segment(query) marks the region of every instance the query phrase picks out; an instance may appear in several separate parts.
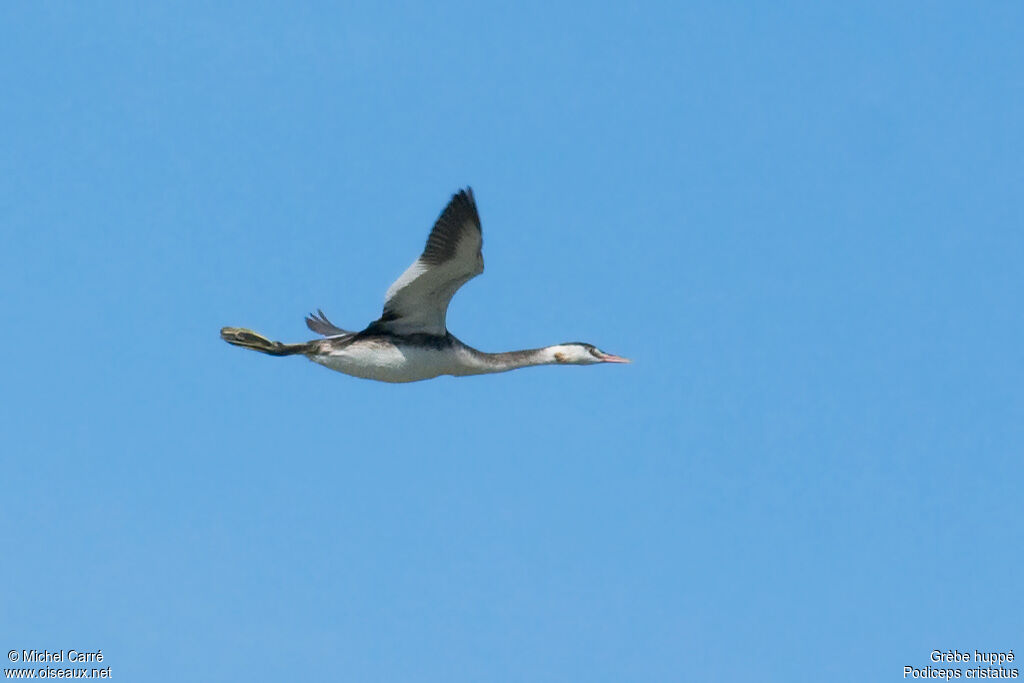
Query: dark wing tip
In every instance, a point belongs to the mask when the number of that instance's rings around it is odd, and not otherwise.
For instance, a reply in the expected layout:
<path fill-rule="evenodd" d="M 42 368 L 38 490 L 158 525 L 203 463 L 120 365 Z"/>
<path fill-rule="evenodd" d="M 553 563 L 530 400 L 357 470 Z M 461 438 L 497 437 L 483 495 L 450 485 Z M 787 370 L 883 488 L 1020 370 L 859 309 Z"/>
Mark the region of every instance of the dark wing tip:
<path fill-rule="evenodd" d="M 453 194 L 449 202 L 439 216 L 438 221 L 447 220 L 457 224 L 471 222 L 478 230 L 480 226 L 480 221 L 473 191 L 470 185 Z"/>
<path fill-rule="evenodd" d="M 453 256 L 465 231 L 474 229 L 478 235 L 482 233 L 480 220 L 472 188 L 468 186 L 455 193 L 439 216 L 427 240 L 422 257 L 427 263 L 436 264 L 442 263 Z"/>
<path fill-rule="evenodd" d="M 317 313 L 312 313 L 306 316 L 305 321 L 308 328 L 315 333 L 325 336 L 332 336 L 349 333 L 347 331 L 339 328 L 329 321 L 321 309 L 317 309 Z"/>

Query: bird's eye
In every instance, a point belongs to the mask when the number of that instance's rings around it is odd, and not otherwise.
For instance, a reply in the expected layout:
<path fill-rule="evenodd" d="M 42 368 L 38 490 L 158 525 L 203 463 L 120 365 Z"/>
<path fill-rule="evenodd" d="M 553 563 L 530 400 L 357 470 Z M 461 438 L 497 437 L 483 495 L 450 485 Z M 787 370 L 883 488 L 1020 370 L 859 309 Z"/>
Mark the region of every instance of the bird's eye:
<path fill-rule="evenodd" d="M 589 350 L 591 354 L 592 355 L 596 358 L 600 359 L 602 355 L 602 352 L 594 347 L 591 347 Z"/>

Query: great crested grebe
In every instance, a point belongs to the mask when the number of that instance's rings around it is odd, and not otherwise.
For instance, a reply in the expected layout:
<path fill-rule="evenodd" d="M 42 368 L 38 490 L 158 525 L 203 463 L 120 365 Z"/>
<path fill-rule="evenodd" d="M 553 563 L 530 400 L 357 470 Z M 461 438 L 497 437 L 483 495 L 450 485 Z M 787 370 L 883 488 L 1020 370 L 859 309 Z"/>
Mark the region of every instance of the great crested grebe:
<path fill-rule="evenodd" d="M 229 327 L 221 328 L 221 338 L 231 344 L 278 356 L 304 355 L 314 362 L 352 376 L 396 383 L 424 380 L 443 375 L 461 376 L 501 372 L 535 365 L 564 364 L 628 363 L 628 359 L 606 353 L 589 344 L 574 342 L 534 349 L 487 354 L 466 345 L 449 333 L 446 326 L 446 312 L 451 298 L 462 285 L 483 272 L 481 225 L 471 187 L 454 195 L 435 223 L 422 254 L 388 289 L 382 316 L 360 332 L 347 331 L 333 325 L 321 311 L 306 317 L 307 327 L 326 338 L 293 344 L 272 341 L 248 329 Z"/>

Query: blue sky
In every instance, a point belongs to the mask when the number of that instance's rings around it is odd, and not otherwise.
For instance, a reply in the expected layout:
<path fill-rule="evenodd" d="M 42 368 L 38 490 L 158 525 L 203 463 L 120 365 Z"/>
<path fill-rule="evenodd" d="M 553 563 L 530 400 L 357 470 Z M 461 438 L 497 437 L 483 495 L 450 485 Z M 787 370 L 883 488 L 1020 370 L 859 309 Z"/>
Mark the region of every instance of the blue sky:
<path fill-rule="evenodd" d="M 3 517 L 0 642 L 7 649 L 100 649 L 120 680 L 582 681 L 895 680 L 934 650 L 1023 648 L 1021 463 L 1024 435 L 1021 262 L 1024 258 L 1022 8 L 1018 3 L 523 3 L 500 4 L 8 3 L 1 8 L 0 248 Z M 458 292 L 448 316 L 451 331 L 469 344 L 491 352 L 581 339 L 636 360 L 632 366 L 546 368 L 393 387 L 346 377 L 299 359 L 273 359 L 227 346 L 216 336 L 221 325 L 245 325 L 287 342 L 308 339 L 301 316 L 320 306 L 342 327 L 360 327 L 379 315 L 384 289 L 413 259 L 448 196 L 472 184 L 483 220 L 487 272 Z"/>

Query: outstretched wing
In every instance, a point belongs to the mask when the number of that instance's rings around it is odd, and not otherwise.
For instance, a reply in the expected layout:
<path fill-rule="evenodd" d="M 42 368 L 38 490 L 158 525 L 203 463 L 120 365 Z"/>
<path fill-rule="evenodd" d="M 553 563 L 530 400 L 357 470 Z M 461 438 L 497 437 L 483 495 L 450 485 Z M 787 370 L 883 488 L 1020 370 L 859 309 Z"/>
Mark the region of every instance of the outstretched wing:
<path fill-rule="evenodd" d="M 373 324 L 373 328 L 397 334 L 423 333 L 437 335 L 446 335 L 446 313 L 450 300 L 457 290 L 469 280 L 483 272 L 481 224 L 471 188 L 467 188 L 454 195 L 436 222 L 427 240 L 423 253 L 388 289 L 382 317 Z"/>

